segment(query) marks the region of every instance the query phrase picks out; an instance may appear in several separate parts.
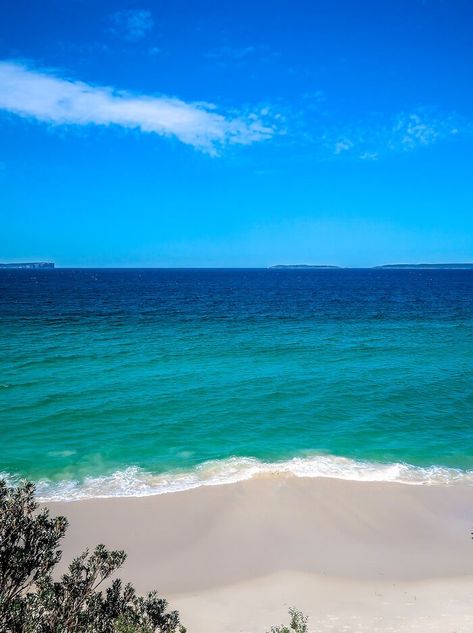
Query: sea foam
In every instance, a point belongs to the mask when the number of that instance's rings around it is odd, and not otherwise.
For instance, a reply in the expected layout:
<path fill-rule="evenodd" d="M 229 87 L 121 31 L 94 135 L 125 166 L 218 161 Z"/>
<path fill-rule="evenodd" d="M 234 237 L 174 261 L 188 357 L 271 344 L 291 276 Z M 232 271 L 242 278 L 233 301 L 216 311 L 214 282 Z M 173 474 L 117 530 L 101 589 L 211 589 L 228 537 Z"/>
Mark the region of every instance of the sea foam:
<path fill-rule="evenodd" d="M 357 461 L 342 457 L 325 455 L 317 455 L 308 457 L 296 457 L 286 461 L 266 462 L 253 458 L 234 457 L 223 460 L 207 461 L 191 470 L 175 471 L 159 474 L 153 474 L 135 466 L 129 467 L 101 477 L 87 477 L 82 480 L 67 480 L 55 481 L 43 479 L 37 482 L 37 494 L 40 501 L 68 501 L 97 498 L 122 497 L 140 497 L 185 491 L 203 486 L 225 485 L 263 476 L 275 476 L 280 475 L 311 478 L 330 478 L 363 482 L 389 482 L 410 485 L 438 485 L 473 484 L 473 470 L 462 470 L 437 466 L 419 467 L 403 463 L 391 463 L 387 464 L 364 461 Z"/>

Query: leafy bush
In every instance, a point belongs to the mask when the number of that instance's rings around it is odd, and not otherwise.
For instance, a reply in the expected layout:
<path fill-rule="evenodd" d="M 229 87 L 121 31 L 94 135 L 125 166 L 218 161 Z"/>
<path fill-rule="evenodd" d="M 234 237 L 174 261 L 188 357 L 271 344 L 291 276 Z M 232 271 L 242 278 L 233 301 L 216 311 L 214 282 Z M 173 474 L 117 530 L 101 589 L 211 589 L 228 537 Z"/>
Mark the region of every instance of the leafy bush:
<path fill-rule="evenodd" d="M 24 482 L 17 488 L 9 487 L 4 480 L 0 480 L 0 633 L 185 633 L 176 611 L 167 611 L 167 601 L 152 592 L 143 597 L 137 595 L 131 584 L 123 585 L 120 579 L 113 580 L 104 591 L 98 589 L 125 562 L 126 554 L 122 551 L 110 551 L 100 544 L 91 553 L 87 550 L 71 562 L 67 572 L 58 580 L 53 579 L 52 573 L 62 554 L 59 544 L 67 529 L 67 520 L 62 516 L 50 518 L 47 508 L 38 512 L 38 504 L 34 499 L 35 487 L 31 482 Z M 301 612 L 290 608 L 290 625 L 272 627 L 269 633 L 307 633 L 307 618 Z"/>
<path fill-rule="evenodd" d="M 270 633 L 307 633 L 308 629 L 307 622 L 308 624 L 308 617 L 303 615 L 302 611 L 299 611 L 292 607 L 289 609 L 290 621 L 289 626 L 283 625 L 278 626 L 274 626 L 270 629 Z"/>
<path fill-rule="evenodd" d="M 67 528 L 67 520 L 63 517 L 50 518 L 47 508 L 38 512 L 38 505 L 34 497 L 35 489 L 32 483 L 24 482 L 17 488 L 10 487 L 0 479 L 0 632 L 5 633 L 170 633 L 183 632 L 177 611 L 167 612 L 167 602 L 153 591 L 144 597 L 138 596 L 130 583 L 123 586 L 121 580 L 114 580 L 103 592 L 98 588 L 124 563 L 126 556 L 123 551 L 110 551 L 99 544 L 92 553 L 84 552 L 70 564 L 68 571 L 58 580 L 53 579 L 52 572 L 62 556 L 58 546 Z"/>

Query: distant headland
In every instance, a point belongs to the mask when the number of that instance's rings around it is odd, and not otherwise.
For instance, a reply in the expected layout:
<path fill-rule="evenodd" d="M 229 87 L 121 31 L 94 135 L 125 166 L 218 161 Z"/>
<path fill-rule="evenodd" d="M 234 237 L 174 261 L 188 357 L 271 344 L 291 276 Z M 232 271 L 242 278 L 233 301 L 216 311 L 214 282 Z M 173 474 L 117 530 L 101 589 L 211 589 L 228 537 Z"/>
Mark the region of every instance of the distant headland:
<path fill-rule="evenodd" d="M 380 269 L 473 269 L 473 263 L 437 263 L 439 264 L 431 263 L 421 263 L 419 264 L 390 264 L 386 265 L 376 266 L 373 268 Z"/>
<path fill-rule="evenodd" d="M 416 270 L 423 269 L 427 270 L 440 269 L 471 270 L 473 269 L 473 263 L 421 263 L 419 264 L 407 263 L 405 264 L 389 264 L 374 266 L 370 268 L 375 269 L 387 269 L 402 270 L 411 269 Z M 338 269 L 339 270 L 353 267 L 345 267 L 329 265 L 292 264 L 288 265 L 276 265 L 268 267 L 271 269 L 302 270 Z"/>
<path fill-rule="evenodd" d="M 0 263 L 0 269 L 55 269 L 55 262 L 23 262 L 21 263 Z"/>

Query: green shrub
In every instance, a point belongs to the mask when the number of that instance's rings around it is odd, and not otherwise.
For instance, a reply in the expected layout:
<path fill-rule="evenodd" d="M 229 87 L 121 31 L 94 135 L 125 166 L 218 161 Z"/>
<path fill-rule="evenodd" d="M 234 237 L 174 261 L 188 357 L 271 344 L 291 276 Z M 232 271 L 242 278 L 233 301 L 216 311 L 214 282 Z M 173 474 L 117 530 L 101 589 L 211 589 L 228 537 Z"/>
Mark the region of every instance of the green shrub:
<path fill-rule="evenodd" d="M 270 629 L 270 633 L 307 633 L 308 629 L 307 622 L 308 624 L 308 617 L 303 615 L 302 611 L 299 611 L 292 607 L 289 610 L 290 621 L 289 626 L 285 625 L 274 626 Z"/>
<path fill-rule="evenodd" d="M 38 504 L 34 499 L 35 487 L 31 482 L 23 482 L 18 488 L 10 487 L 0 479 L 0 633 L 185 633 L 176 611 L 167 611 L 167 601 L 152 592 L 143 597 L 137 595 L 132 585 L 123 585 L 120 578 L 110 582 L 105 590 L 99 589 L 125 561 L 126 555 L 122 550 L 110 551 L 100 544 L 91 553 L 87 550 L 71 562 L 67 572 L 58 580 L 53 579 L 52 573 L 62 554 L 59 544 L 67 529 L 67 520 L 62 516 L 50 518 L 47 508 L 38 512 Z M 307 633 L 307 618 L 301 612 L 291 607 L 289 627 L 284 625 L 272 627 L 269 633 Z"/>
<path fill-rule="evenodd" d="M 167 602 L 153 591 L 144 597 L 138 596 L 130 584 L 123 586 L 121 580 L 116 579 L 103 591 L 98 589 L 125 562 L 126 554 L 122 551 L 110 551 L 100 544 L 91 553 L 85 552 L 71 562 L 67 573 L 55 582 L 51 574 L 62 556 L 58 546 L 66 531 L 68 521 L 63 517 L 50 518 L 48 510 L 39 511 L 34 497 L 35 489 L 32 483 L 24 482 L 17 488 L 9 487 L 5 481 L 0 481 L 0 632 L 5 633 L 172 633 L 183 632 L 177 611 L 167 611 Z"/>

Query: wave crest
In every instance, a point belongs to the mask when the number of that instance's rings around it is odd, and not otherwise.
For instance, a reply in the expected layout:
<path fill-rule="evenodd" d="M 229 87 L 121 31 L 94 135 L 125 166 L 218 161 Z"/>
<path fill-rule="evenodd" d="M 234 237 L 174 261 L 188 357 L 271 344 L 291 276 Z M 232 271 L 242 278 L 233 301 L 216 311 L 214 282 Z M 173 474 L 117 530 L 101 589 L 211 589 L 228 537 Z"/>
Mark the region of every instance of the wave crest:
<path fill-rule="evenodd" d="M 99 477 L 86 477 L 82 481 L 74 480 L 53 481 L 44 479 L 37 482 L 37 493 L 40 501 L 69 501 L 96 498 L 123 497 L 140 497 L 184 491 L 203 486 L 228 484 L 251 479 L 260 476 L 282 475 L 313 478 L 331 478 L 364 482 L 393 482 L 412 485 L 432 485 L 473 484 L 473 471 L 436 466 L 426 467 L 418 467 L 403 463 L 394 463 L 386 464 L 356 460 L 335 456 L 318 455 L 307 457 L 296 457 L 286 461 L 274 462 L 266 462 L 253 458 L 244 458 L 234 457 L 227 459 L 206 462 L 189 471 L 176 471 L 159 474 L 153 474 L 135 466 L 114 472 L 113 474 Z"/>

